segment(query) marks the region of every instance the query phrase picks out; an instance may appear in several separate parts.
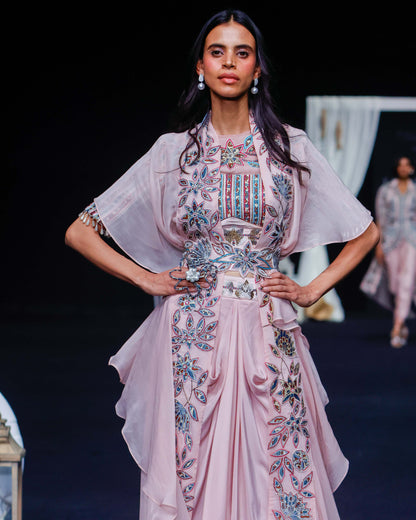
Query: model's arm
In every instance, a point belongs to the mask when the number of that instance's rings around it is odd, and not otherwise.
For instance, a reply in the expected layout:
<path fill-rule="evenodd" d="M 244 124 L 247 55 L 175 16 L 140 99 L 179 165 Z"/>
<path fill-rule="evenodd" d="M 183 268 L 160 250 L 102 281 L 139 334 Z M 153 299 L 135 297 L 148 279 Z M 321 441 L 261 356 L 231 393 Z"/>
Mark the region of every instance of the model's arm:
<path fill-rule="evenodd" d="M 115 250 L 101 238 L 98 232 L 94 230 L 91 226 L 86 226 L 78 217 L 67 230 L 65 236 L 65 243 L 69 246 L 77 251 L 90 261 L 103 270 L 110 274 L 135 286 L 152 295 L 158 295 L 163 296 L 177 293 L 174 285 L 178 282 L 169 276 L 169 270 L 161 273 L 152 273 L 141 267 Z M 180 285 L 188 287 L 191 291 L 195 289 L 194 285 L 185 281 Z M 181 277 L 185 278 L 185 273 L 186 269 L 183 269 Z M 181 273 L 176 273 L 179 277 Z"/>
<path fill-rule="evenodd" d="M 379 232 L 377 226 L 372 222 L 365 232 L 358 237 L 346 243 L 346 244 L 333 262 L 319 275 L 306 286 L 301 286 L 282 273 L 274 273 L 262 282 L 262 289 L 273 296 L 289 300 L 302 307 L 308 307 L 314 303 L 327 292 L 331 289 L 354 269 L 377 243 L 379 239 Z"/>

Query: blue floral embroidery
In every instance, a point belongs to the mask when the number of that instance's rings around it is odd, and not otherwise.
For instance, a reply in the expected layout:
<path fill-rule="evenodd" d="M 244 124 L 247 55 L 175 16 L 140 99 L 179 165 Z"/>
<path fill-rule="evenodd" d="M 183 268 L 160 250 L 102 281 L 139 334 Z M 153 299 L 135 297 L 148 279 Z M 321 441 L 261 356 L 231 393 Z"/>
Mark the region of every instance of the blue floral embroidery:
<path fill-rule="evenodd" d="M 305 471 L 309 466 L 310 465 L 309 458 L 306 452 L 302 450 L 297 450 L 293 453 L 292 458 L 293 464 L 295 468 L 301 471 Z"/>
<path fill-rule="evenodd" d="M 213 260 L 214 263 L 219 264 L 221 270 L 230 269 L 239 271 L 242 277 L 246 276 L 248 272 L 258 273 L 267 277 L 267 271 L 273 268 L 272 261 L 273 257 L 273 253 L 271 249 L 261 250 L 251 250 L 251 245 L 249 241 L 243 248 L 233 247 L 225 253 Z"/>
<path fill-rule="evenodd" d="M 188 295 L 183 295 L 185 296 L 181 296 L 178 300 L 178 304 L 180 308 L 183 312 L 191 312 L 196 310 L 197 308 L 197 303 L 194 298 L 193 298 Z"/>
<path fill-rule="evenodd" d="M 265 224 L 261 236 L 240 245 L 238 240 L 228 242 L 223 237 L 219 212 L 213 196 L 219 190 L 221 150 L 209 133 L 208 119 L 205 119 L 197 138 L 200 145 L 199 151 L 192 147 L 187 151 L 186 164 L 192 173 L 180 173 L 178 189 L 178 219 L 187 237 L 182 263 L 197 269 L 211 277 L 211 287 L 195 295 L 183 294 L 177 296 L 177 307 L 172 316 L 171 333 L 172 343 L 175 407 L 177 474 L 187 508 L 191 512 L 195 491 L 195 481 L 199 444 L 198 439 L 204 407 L 209 398 L 207 390 L 211 354 L 214 348 L 217 323 L 217 272 L 233 269 L 244 275 L 250 272 L 265 277 L 275 265 L 280 255 L 280 247 L 291 216 L 293 197 L 290 170 L 269 160 L 264 142 L 259 144 L 259 156 L 266 154 L 266 161 L 273 174 L 275 204 L 265 207 Z M 280 506 L 274 515 L 281 520 L 294 520 L 310 513 L 305 500 L 312 497 L 312 473 L 300 478 L 299 471 L 306 471 L 310 448 L 306 413 L 294 340 L 290 332 L 276 332 L 271 352 L 273 359 L 267 366 L 272 376 L 270 386 L 270 398 L 276 414 L 270 420 L 271 433 L 269 444 L 271 463 L 270 470 Z M 245 156 L 254 163 L 255 140 L 261 140 L 261 135 L 257 127 L 241 148 L 230 150 L 221 156 L 227 165 L 235 164 Z M 259 251 L 253 247 L 261 237 L 267 238 L 267 247 Z"/>
<path fill-rule="evenodd" d="M 279 194 L 287 201 L 291 200 L 293 196 L 293 187 L 291 179 L 283 174 L 280 172 L 272 176 L 273 180 L 275 184 L 276 188 L 272 188 L 276 198 L 279 198 Z"/>
<path fill-rule="evenodd" d="M 192 193 L 195 197 L 199 192 L 202 198 L 207 201 L 211 201 L 212 199 L 211 194 L 215 192 L 220 188 L 214 185 L 219 183 L 220 179 L 215 177 L 215 172 L 209 172 L 207 167 L 204 167 L 201 173 L 196 169 L 190 178 L 186 178 L 182 177 L 179 181 L 179 185 L 182 186 L 178 194 L 179 198 L 179 207 L 183 206 L 187 200 L 188 196 Z"/>
<path fill-rule="evenodd" d="M 190 205 L 185 205 L 184 208 L 186 212 L 182 217 L 183 229 L 186 234 L 192 236 L 192 232 L 196 233 L 197 237 L 201 236 L 201 231 L 209 225 L 209 215 L 210 211 L 204 208 L 203 201 L 199 205 L 194 199 Z"/>
<path fill-rule="evenodd" d="M 277 414 L 268 423 L 272 427 L 268 449 L 273 450 L 270 454 L 271 460 L 270 473 L 273 477 L 273 487 L 280 500 L 280 510 L 273 510 L 274 518 L 281 520 L 311 518 L 310 514 L 311 510 L 303 499 L 314 499 L 314 494 L 310 489 L 313 479 L 312 472 L 305 476 L 301 477 L 298 472 L 304 472 L 310 465 L 310 450 L 308 424 L 301 383 L 300 364 L 297 360 L 297 355 L 294 338 L 290 331 L 281 330 L 273 326 L 275 342 L 270 347 L 274 362 L 266 362 L 266 366 L 271 374 L 270 393 L 273 407 Z M 272 305 L 272 301 L 266 294 L 261 305 Z M 293 449 L 288 443 L 290 438 Z"/>
<path fill-rule="evenodd" d="M 186 352 L 183 357 L 179 354 L 177 354 L 177 359 L 173 363 L 173 367 L 174 377 L 178 378 L 182 378 L 183 381 L 187 381 L 188 377 L 195 381 L 197 377 L 198 372 L 200 372 L 201 368 L 195 364 L 198 362 L 198 358 L 191 359 L 189 352 Z"/>
<path fill-rule="evenodd" d="M 291 493 L 281 496 L 281 507 L 282 513 L 276 512 L 274 511 L 275 518 L 279 520 L 302 520 L 311 518 L 310 513 L 310 508 L 307 508 L 305 504 L 303 503 L 301 498 L 294 494 Z"/>
<path fill-rule="evenodd" d="M 204 317 L 200 318 L 196 325 L 194 321 L 193 315 L 189 313 L 186 320 L 186 328 L 180 328 L 175 325 L 173 327 L 172 343 L 177 347 L 184 344 L 189 350 L 193 344 L 195 346 L 199 349 L 205 351 L 210 351 L 213 347 L 208 343 L 216 337 L 212 333 L 215 329 L 217 325 L 217 321 L 207 323 Z"/>
<path fill-rule="evenodd" d="M 190 425 L 190 419 L 188 411 L 185 408 L 179 401 L 175 400 L 175 417 L 176 427 L 179 431 L 184 432 L 185 432 L 189 431 Z"/>

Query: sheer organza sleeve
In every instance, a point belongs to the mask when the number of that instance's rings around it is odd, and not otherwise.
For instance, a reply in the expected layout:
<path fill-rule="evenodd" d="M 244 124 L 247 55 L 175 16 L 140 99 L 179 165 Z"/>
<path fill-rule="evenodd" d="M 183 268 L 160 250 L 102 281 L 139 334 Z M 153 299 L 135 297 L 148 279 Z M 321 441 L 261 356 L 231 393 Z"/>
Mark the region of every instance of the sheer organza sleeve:
<path fill-rule="evenodd" d="M 344 243 L 357 237 L 363 233 L 373 220 L 371 213 L 364 207 L 340 179 L 326 159 L 315 147 L 303 131 L 291 128 L 290 132 L 292 153 L 295 158 L 310 167 L 310 175 L 303 173 L 301 183 L 298 176 L 294 174 L 294 196 L 292 221 L 283 245 L 286 254 L 305 251 L 314 247 L 334 243 Z"/>
<path fill-rule="evenodd" d="M 128 171 L 102 194 L 94 199 L 100 220 L 111 237 L 135 262 L 153 272 L 160 272 L 175 267 L 181 258 L 183 249 L 182 241 L 176 230 L 177 178 L 179 159 L 183 139 L 180 134 L 164 134 L 149 151 L 127 170 Z"/>

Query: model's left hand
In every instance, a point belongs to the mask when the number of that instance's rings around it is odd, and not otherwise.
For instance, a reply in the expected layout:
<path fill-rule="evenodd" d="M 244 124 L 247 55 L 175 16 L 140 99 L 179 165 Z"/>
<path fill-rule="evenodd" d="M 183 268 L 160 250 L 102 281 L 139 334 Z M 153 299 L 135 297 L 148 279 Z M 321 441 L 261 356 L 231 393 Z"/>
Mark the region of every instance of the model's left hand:
<path fill-rule="evenodd" d="M 307 307 L 313 304 L 318 298 L 313 294 L 311 289 L 307 286 L 301 286 L 284 274 L 279 272 L 274 272 L 267 278 L 263 279 L 260 283 L 262 290 L 274 297 L 290 300 L 294 303 L 302 307 Z"/>

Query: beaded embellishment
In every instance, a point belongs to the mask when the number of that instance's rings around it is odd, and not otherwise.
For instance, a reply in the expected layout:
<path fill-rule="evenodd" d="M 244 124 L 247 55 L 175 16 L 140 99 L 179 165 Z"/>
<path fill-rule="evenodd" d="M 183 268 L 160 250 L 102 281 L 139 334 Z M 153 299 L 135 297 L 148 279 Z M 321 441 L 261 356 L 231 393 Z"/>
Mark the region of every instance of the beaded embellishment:
<path fill-rule="evenodd" d="M 83 223 L 87 226 L 91 224 L 92 227 L 101 235 L 106 237 L 110 237 L 110 235 L 106 229 L 99 216 L 95 203 L 93 202 L 82 211 L 79 215 L 79 217 Z"/>

